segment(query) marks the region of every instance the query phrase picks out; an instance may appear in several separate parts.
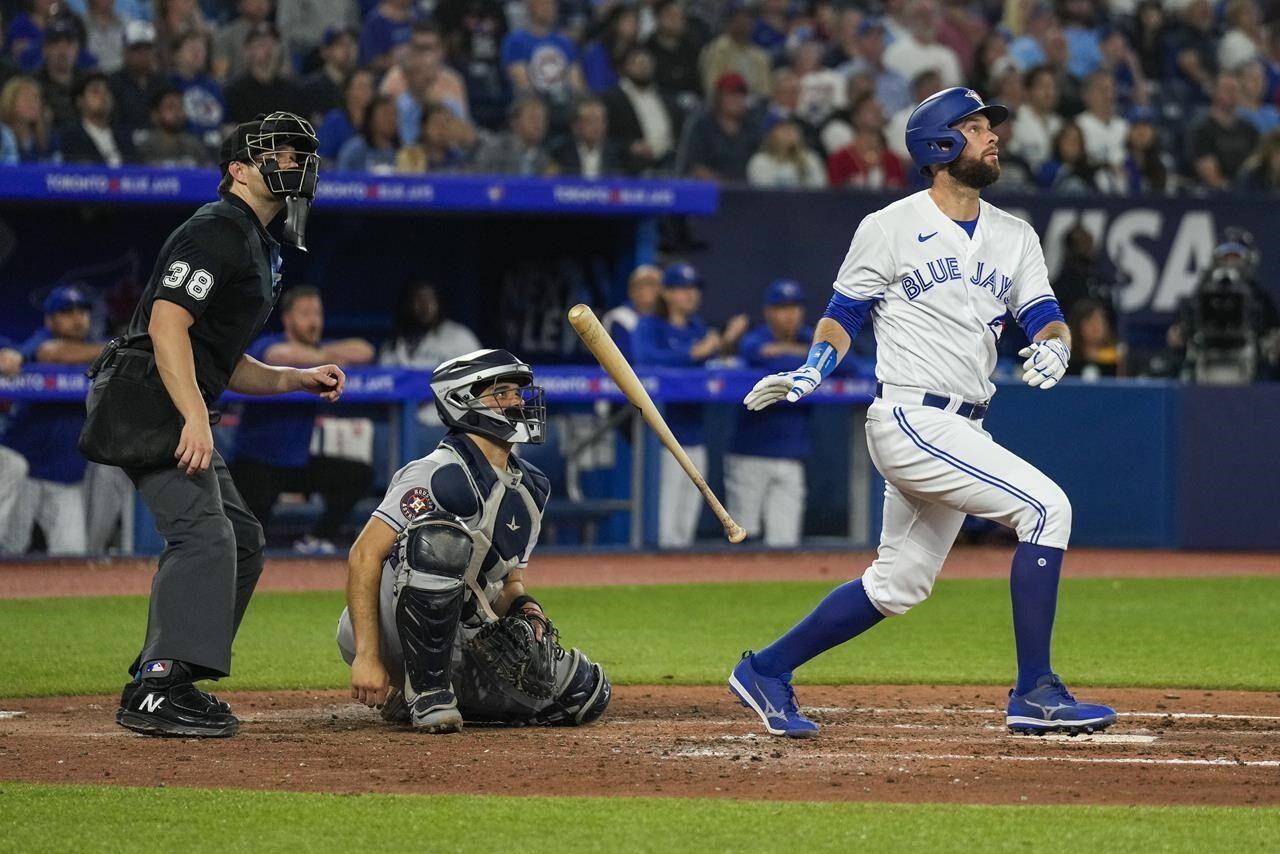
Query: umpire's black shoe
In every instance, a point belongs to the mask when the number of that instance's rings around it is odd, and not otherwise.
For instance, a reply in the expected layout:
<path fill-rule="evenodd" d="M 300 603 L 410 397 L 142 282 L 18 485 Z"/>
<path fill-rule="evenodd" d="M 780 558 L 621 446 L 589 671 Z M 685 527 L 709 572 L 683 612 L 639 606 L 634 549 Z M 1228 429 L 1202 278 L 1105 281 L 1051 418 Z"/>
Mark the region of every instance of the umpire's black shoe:
<path fill-rule="evenodd" d="M 126 710 L 133 695 L 143 683 L 136 680 L 126 683 L 122 691 L 120 703 L 120 713 Z M 219 700 L 214 694 L 201 691 L 201 693 L 223 713 L 230 713 L 231 709 L 230 704 L 224 701 Z"/>
<path fill-rule="evenodd" d="M 229 706 L 212 695 L 199 691 L 190 681 L 164 686 L 158 686 L 144 682 L 125 685 L 116 719 L 120 725 L 145 735 L 185 737 L 226 737 L 234 735 L 238 731 L 240 722 L 229 710 Z"/>

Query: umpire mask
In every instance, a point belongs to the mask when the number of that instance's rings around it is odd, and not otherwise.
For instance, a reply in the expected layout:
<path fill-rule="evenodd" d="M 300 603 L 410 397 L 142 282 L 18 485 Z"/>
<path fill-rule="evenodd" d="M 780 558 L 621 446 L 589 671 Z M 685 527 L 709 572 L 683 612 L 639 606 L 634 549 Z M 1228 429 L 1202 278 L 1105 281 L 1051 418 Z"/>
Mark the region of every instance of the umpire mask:
<path fill-rule="evenodd" d="M 307 220 L 318 182 L 319 161 L 317 136 L 311 124 L 293 113 L 276 111 L 239 126 L 233 135 L 234 151 L 224 151 L 223 170 L 231 160 L 247 161 L 257 165 L 269 190 L 276 196 L 284 199 L 286 214 L 284 229 L 284 240 L 306 252 L 305 235 Z M 281 154 L 287 151 L 292 154 L 293 164 L 281 166 Z"/>

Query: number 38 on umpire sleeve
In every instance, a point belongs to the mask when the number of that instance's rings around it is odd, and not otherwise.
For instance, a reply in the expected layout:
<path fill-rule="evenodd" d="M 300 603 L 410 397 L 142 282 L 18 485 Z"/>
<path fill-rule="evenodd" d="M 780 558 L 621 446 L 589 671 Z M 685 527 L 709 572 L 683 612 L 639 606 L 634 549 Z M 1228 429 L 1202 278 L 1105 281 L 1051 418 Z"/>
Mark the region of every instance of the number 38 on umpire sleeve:
<path fill-rule="evenodd" d="M 177 288 L 186 283 L 185 289 L 193 299 L 200 300 L 206 297 L 214 285 L 214 277 L 204 269 L 198 269 L 192 272 L 189 264 L 182 261 L 175 261 L 169 267 L 167 273 L 162 280 L 164 286 L 170 288 Z"/>

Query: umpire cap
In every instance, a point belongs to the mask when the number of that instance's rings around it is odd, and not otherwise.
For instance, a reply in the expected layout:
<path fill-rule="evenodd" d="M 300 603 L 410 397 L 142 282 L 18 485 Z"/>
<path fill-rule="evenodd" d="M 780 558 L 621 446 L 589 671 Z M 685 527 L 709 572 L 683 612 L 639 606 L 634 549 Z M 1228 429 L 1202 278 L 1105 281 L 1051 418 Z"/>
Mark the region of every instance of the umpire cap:
<path fill-rule="evenodd" d="M 953 87 L 934 94 L 919 104 L 909 118 L 905 135 L 908 151 L 923 175 L 929 175 L 929 165 L 952 163 L 959 157 L 966 141 L 962 133 L 954 129 L 954 125 L 965 119 L 978 114 L 987 116 L 993 128 L 1009 118 L 1009 108 L 997 104 L 987 105 L 974 90 L 961 87 Z"/>

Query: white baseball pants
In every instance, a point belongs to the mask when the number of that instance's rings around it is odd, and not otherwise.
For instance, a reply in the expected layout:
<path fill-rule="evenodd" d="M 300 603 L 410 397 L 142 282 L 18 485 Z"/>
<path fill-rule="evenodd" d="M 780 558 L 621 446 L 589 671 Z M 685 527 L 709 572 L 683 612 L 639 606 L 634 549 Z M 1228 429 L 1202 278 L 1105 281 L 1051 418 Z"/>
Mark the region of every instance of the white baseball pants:
<path fill-rule="evenodd" d="M 27 477 L 12 518 L 16 538 L 21 540 L 20 550 L 25 551 L 29 543 L 33 523 L 39 525 L 45 536 L 48 555 L 84 555 L 87 550 L 87 530 L 83 481 L 70 484 Z"/>
<path fill-rule="evenodd" d="M 659 525 L 658 540 L 660 548 L 686 548 L 694 543 L 703 505 L 703 499 L 699 491 L 672 455 L 664 450 L 661 454 L 659 494 Z M 705 446 L 685 447 L 687 454 L 697 469 L 705 475 L 707 470 L 707 450 Z"/>
<path fill-rule="evenodd" d="M 18 508 L 24 497 L 28 471 L 27 461 L 21 454 L 7 447 L 0 446 L 0 554 L 21 554 L 25 551 L 29 541 L 29 521 L 26 528 L 20 531 L 18 525 L 22 522 L 18 515 Z"/>
<path fill-rule="evenodd" d="M 1061 549 L 1068 547 L 1072 510 L 1064 492 L 1038 469 L 993 441 L 978 423 L 948 411 L 927 406 L 888 402 L 878 399 L 868 409 L 866 432 L 871 459 L 886 481 L 882 530 L 877 558 L 863 575 L 864 588 L 875 607 L 886 615 L 901 614 L 927 597 L 967 513 L 1015 528 L 1020 541 Z"/>
<path fill-rule="evenodd" d="M 762 530 L 765 544 L 770 547 L 796 547 L 800 543 L 806 499 L 806 483 L 803 461 L 792 459 L 730 454 L 725 458 L 725 480 L 729 512 L 753 540 L 760 538 Z"/>

